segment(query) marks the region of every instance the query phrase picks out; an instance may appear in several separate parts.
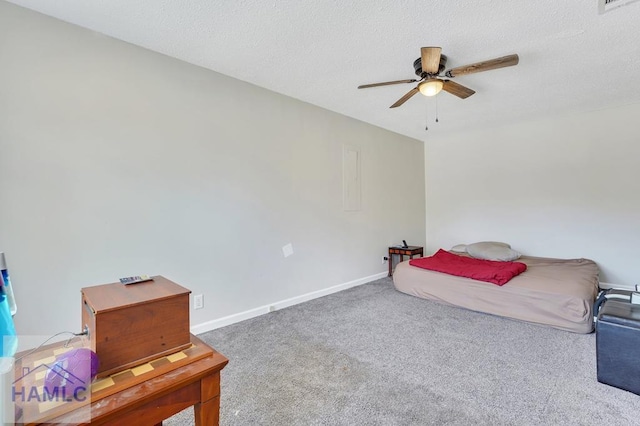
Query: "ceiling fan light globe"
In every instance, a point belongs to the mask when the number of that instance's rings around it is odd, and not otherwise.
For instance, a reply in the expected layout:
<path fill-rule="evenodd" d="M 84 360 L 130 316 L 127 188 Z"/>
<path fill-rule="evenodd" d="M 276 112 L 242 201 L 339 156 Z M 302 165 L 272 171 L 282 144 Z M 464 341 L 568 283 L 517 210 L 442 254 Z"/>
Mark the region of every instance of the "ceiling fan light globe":
<path fill-rule="evenodd" d="M 429 79 L 419 84 L 418 88 L 421 93 L 426 96 L 434 96 L 438 94 L 442 90 L 443 86 L 443 81 L 439 79 Z"/>

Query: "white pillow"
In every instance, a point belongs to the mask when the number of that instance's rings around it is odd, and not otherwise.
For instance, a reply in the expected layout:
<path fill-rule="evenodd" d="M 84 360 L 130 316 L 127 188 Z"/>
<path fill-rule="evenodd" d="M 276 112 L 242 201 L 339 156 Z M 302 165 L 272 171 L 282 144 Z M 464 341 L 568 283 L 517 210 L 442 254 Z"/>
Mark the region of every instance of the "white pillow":
<path fill-rule="evenodd" d="M 459 244 L 454 246 L 449 250 L 452 252 L 466 253 L 467 249 L 467 245 L 465 244 Z"/>
<path fill-rule="evenodd" d="M 512 261 L 521 257 L 520 253 L 511 249 L 509 244 L 497 242 L 479 242 L 467 245 L 467 253 L 472 257 L 481 259 L 501 261 Z"/>
<path fill-rule="evenodd" d="M 489 245 L 502 246 L 508 248 L 512 247 L 509 244 L 501 242 L 497 242 L 487 241 L 488 242 L 484 242 L 474 243 L 474 244 L 486 246 L 488 247 Z M 451 252 L 466 253 L 468 245 L 466 244 L 460 244 L 453 246 L 450 250 Z"/>
<path fill-rule="evenodd" d="M 511 248 L 510 244 L 502 242 L 488 241 L 483 241 L 485 242 L 480 242 L 474 243 L 474 244 L 485 247 L 492 246 L 500 246 L 508 248 Z"/>

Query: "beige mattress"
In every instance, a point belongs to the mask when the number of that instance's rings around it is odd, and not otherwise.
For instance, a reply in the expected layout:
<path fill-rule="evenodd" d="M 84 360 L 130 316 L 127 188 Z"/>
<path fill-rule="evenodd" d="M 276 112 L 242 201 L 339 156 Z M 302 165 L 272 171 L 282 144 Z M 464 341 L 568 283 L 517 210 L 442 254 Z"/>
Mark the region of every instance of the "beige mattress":
<path fill-rule="evenodd" d="M 412 266 L 406 261 L 398 264 L 393 275 L 394 284 L 397 290 L 415 296 L 473 310 L 549 326 L 568 331 L 579 333 L 590 333 L 593 329 L 592 306 L 598 291 L 599 271 L 595 262 L 587 259 L 560 259 L 529 257 L 523 256 L 518 261 L 527 264 L 527 270 L 502 286 L 424 269 Z"/>

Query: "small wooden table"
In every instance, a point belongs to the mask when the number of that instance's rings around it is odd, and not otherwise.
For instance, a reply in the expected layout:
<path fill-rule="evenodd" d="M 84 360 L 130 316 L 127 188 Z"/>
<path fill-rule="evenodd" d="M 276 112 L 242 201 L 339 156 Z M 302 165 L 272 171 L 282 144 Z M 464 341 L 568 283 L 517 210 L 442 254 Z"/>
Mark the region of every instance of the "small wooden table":
<path fill-rule="evenodd" d="M 192 334 L 191 339 L 194 346 L 182 352 L 188 355 L 175 362 L 181 365 L 175 369 L 166 363 L 158 362 L 156 369 L 158 374 L 148 372 L 131 378 L 121 379 L 124 373 L 115 374 L 115 384 L 108 388 L 92 392 L 92 398 L 90 403 L 41 422 L 29 422 L 24 424 L 35 425 L 55 423 L 93 425 L 161 425 L 163 420 L 193 405 L 196 426 L 219 425 L 220 389 L 220 372 L 229 360 Z M 194 358 L 194 362 L 189 362 L 190 357 Z M 145 374 L 150 376 L 145 381 Z"/>
<path fill-rule="evenodd" d="M 419 255 L 421 258 L 423 255 L 423 247 L 417 246 L 409 246 L 407 247 L 389 247 L 388 256 L 388 266 L 389 270 L 388 275 L 390 278 L 393 274 L 393 254 L 400 255 L 400 261 L 403 261 L 405 255 L 409 256 L 412 260 L 414 256 Z"/>

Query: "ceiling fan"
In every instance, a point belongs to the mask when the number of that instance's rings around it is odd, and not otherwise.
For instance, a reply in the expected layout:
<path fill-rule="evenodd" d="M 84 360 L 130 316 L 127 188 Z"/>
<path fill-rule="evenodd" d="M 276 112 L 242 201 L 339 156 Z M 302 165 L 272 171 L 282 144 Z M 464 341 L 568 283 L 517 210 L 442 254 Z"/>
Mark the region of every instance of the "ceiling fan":
<path fill-rule="evenodd" d="M 420 78 L 368 84 L 358 86 L 359 89 L 389 85 L 418 82 L 419 84 L 394 103 L 390 108 L 399 107 L 419 91 L 426 96 L 434 96 L 442 90 L 464 99 L 474 94 L 475 91 L 449 79 L 459 76 L 517 65 L 519 61 L 518 55 L 514 54 L 471 64 L 450 69 L 443 73 L 446 67 L 447 57 L 441 53 L 441 47 L 421 47 L 421 57 L 414 61 L 415 74 Z"/>

